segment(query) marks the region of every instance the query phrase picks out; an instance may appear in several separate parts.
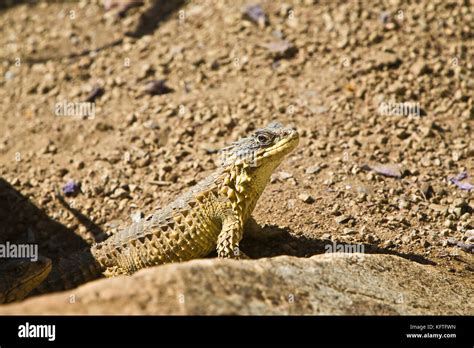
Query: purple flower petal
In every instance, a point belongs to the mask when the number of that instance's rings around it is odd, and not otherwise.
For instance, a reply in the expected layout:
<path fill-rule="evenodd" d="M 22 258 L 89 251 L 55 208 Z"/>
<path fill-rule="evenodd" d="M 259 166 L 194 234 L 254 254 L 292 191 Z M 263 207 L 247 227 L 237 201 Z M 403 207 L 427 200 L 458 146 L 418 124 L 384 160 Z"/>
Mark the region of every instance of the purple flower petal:
<path fill-rule="evenodd" d="M 472 190 L 474 189 L 474 185 L 468 182 L 461 182 L 461 180 L 468 178 L 468 173 L 466 171 L 459 173 L 457 176 L 449 179 L 451 183 L 452 183 L 462 190 Z"/>
<path fill-rule="evenodd" d="M 469 190 L 467 191 L 474 189 L 474 185 L 467 182 L 461 182 L 457 181 L 453 183 L 459 188 L 463 190 Z"/>
<path fill-rule="evenodd" d="M 247 6 L 244 10 L 244 16 L 251 21 L 255 23 L 260 25 L 264 25 L 267 24 L 268 20 L 267 16 L 263 10 L 260 5 L 256 4 L 257 5 L 251 5 Z"/>
<path fill-rule="evenodd" d="M 62 187 L 63 193 L 66 195 L 72 195 L 76 194 L 79 190 L 80 186 L 79 184 L 71 180 Z"/>
<path fill-rule="evenodd" d="M 458 181 L 468 178 L 468 174 L 465 170 L 464 172 L 459 173 L 456 177 L 452 178 L 452 180 Z"/>

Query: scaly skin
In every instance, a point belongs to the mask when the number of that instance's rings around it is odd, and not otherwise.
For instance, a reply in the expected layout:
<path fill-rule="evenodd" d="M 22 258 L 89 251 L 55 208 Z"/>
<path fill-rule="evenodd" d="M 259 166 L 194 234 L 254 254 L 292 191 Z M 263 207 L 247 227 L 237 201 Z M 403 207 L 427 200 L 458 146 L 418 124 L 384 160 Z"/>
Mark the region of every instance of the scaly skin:
<path fill-rule="evenodd" d="M 38 260 L 34 262 L 28 259 L 11 259 L 0 264 L 0 304 L 21 300 L 27 296 L 29 292 L 45 280 L 51 270 L 51 260 L 44 257 L 38 257 Z"/>
<path fill-rule="evenodd" d="M 299 140 L 298 133 L 294 130 L 274 123 L 235 143 L 223 150 L 223 164 L 218 170 L 163 209 L 117 233 L 100 243 L 93 245 L 90 252 L 76 254 L 60 262 L 59 266 L 42 288 L 57 288 L 58 282 L 61 289 L 69 288 L 103 274 L 108 277 L 125 274 L 131 274 L 143 268 L 167 263 L 184 261 L 204 257 L 217 248 L 218 257 L 239 259 L 247 257 L 239 250 L 239 243 L 243 236 L 244 224 L 253 223 L 251 215 L 274 170 L 289 152 L 297 146 Z"/>

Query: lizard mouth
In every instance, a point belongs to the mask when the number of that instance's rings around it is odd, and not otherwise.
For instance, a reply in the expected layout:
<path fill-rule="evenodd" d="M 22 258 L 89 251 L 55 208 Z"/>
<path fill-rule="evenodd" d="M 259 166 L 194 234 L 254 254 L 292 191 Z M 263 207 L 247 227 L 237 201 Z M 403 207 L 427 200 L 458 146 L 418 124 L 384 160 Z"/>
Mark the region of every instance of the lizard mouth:
<path fill-rule="evenodd" d="M 271 146 L 266 148 L 259 149 L 256 154 L 255 160 L 253 164 L 256 168 L 267 162 L 280 162 L 284 156 L 291 152 L 299 143 L 299 136 L 296 130 L 292 129 L 286 129 L 281 136 L 281 138 Z"/>
<path fill-rule="evenodd" d="M 284 156 L 293 150 L 299 144 L 299 137 L 298 133 L 295 129 L 287 128 L 283 128 L 281 125 L 277 124 L 257 131 L 254 135 L 248 138 L 243 138 L 229 147 L 223 149 L 222 152 L 224 156 L 223 161 L 224 165 L 239 165 L 244 164 L 245 167 L 259 167 L 265 164 L 276 164 L 280 163 Z M 227 159 L 226 156 L 228 153 L 232 154 Z"/>
<path fill-rule="evenodd" d="M 15 300 L 19 298 L 21 299 L 46 278 L 50 272 L 52 268 L 52 264 L 50 259 L 44 258 L 46 259 L 39 259 L 37 262 L 41 264 L 33 266 L 38 268 L 33 270 L 30 268 L 25 275 L 21 276 L 19 281 L 13 286 L 9 290 L 5 295 L 7 303 Z"/>

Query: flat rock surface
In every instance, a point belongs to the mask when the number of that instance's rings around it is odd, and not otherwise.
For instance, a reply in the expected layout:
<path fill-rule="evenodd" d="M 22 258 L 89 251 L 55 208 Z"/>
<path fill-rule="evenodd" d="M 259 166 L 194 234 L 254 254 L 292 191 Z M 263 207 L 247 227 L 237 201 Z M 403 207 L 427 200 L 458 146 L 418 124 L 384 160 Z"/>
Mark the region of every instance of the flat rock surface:
<path fill-rule="evenodd" d="M 161 266 L 143 270 L 132 276 L 98 280 L 70 291 L 32 298 L 21 303 L 0 306 L 0 314 L 115 314 L 228 315 L 281 315 L 285 314 L 350 315 L 358 314 L 369 315 L 474 315 L 474 307 L 472 301 L 474 290 L 472 283 L 439 271 L 432 266 L 425 266 L 397 256 L 354 253 L 350 254 L 334 253 L 304 258 L 285 256 L 256 260 L 240 261 L 213 259 L 206 259 Z"/>

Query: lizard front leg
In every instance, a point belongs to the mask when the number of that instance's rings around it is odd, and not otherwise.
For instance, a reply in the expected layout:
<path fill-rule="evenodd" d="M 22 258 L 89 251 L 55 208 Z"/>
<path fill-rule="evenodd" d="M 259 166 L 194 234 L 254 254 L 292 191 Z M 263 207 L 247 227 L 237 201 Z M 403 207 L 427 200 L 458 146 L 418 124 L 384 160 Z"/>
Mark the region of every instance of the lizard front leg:
<path fill-rule="evenodd" d="M 242 252 L 239 247 L 239 243 L 243 236 L 243 224 L 241 220 L 236 214 L 230 214 L 225 217 L 222 225 L 222 229 L 218 236 L 217 245 L 217 251 L 218 257 L 222 258 L 243 259 L 247 259 L 250 258 Z"/>

